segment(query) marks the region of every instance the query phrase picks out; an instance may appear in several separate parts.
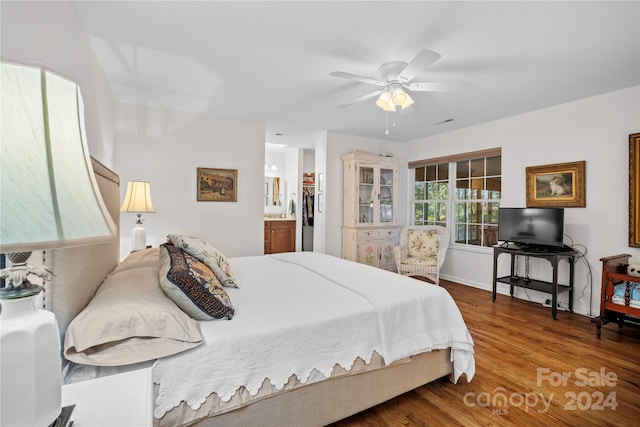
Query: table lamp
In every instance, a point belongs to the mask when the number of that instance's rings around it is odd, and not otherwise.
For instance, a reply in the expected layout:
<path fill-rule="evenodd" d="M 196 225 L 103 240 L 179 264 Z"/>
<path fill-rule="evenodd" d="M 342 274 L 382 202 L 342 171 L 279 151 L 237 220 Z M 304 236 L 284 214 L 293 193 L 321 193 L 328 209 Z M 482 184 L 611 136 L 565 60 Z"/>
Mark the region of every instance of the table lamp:
<path fill-rule="evenodd" d="M 0 426 L 49 426 L 61 415 L 61 399 L 62 367 L 60 335 L 54 313 L 35 307 L 35 300 L 43 287 L 29 282 L 28 277 L 34 275 L 46 280 L 52 273 L 47 268 L 30 266 L 27 261 L 32 250 L 51 249 L 107 242 L 114 239 L 116 227 L 103 202 L 91 166 L 85 135 L 82 99 L 78 85 L 45 69 L 1 62 L 0 176 L 0 253 L 5 253 L 12 264 L 0 271 L 0 277 L 5 279 L 4 287 L 0 288 L 0 377 Z"/>
<path fill-rule="evenodd" d="M 150 183 L 145 181 L 129 181 L 127 187 L 127 189 L 123 203 L 120 211 L 127 212 L 137 213 L 137 220 L 132 231 L 132 251 L 144 250 L 146 246 L 146 231 L 142 225 L 143 221 L 141 218 L 141 213 L 155 213 L 150 194 Z"/>

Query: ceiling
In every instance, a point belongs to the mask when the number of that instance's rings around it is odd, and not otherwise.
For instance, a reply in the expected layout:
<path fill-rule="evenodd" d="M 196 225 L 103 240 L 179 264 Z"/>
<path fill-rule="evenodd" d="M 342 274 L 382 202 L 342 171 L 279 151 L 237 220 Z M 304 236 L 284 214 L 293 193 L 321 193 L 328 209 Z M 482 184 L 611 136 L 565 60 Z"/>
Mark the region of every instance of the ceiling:
<path fill-rule="evenodd" d="M 640 84 L 640 2 L 578 1 L 555 2 L 439 1 L 299 1 L 295 2 L 197 1 L 76 1 L 76 8 L 89 34 L 116 100 L 223 117 L 266 122 L 268 142 L 310 147 L 319 131 L 334 131 L 394 142 L 408 141 Z M 443 57 L 419 73 L 414 81 L 465 82 L 464 89 L 453 92 L 412 92 L 415 103 L 409 111 L 387 114 L 376 106 L 374 98 L 343 108 L 336 107 L 375 90 L 374 86 L 328 75 L 335 70 L 379 79 L 378 66 L 389 61 L 409 61 L 424 47 L 437 52 Z M 388 123 L 390 135 L 384 135 Z"/>

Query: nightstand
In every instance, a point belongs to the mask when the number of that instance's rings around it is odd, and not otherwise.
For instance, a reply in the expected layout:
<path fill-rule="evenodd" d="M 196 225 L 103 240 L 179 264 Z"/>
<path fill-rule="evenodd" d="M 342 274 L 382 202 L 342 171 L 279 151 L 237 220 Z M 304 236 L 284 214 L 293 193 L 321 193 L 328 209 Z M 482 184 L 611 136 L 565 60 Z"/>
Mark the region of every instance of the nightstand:
<path fill-rule="evenodd" d="M 151 368 L 138 370 L 65 385 L 62 388 L 62 406 L 75 405 L 71 418 L 74 427 L 121 427 L 128 426 L 132 427 L 153 426 L 153 385 Z"/>

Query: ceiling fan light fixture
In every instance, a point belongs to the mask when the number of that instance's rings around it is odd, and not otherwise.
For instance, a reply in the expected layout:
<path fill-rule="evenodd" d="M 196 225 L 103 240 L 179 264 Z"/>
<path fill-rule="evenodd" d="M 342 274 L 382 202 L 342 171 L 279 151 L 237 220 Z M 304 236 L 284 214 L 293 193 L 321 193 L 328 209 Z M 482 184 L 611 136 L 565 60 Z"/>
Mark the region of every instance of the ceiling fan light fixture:
<path fill-rule="evenodd" d="M 394 84 L 389 86 L 386 90 L 382 92 L 376 101 L 377 106 L 385 111 L 392 112 L 397 111 L 397 107 L 401 107 L 403 110 L 411 106 L 414 102 L 408 93 L 403 90 L 401 86 L 397 84 Z"/>
<path fill-rule="evenodd" d="M 397 88 L 393 89 L 392 96 L 393 103 L 397 106 L 401 106 L 406 102 L 408 98 L 408 94 L 403 91 L 401 87 L 395 87 Z"/>
<path fill-rule="evenodd" d="M 388 110 L 387 109 L 392 102 L 391 96 L 390 92 L 385 90 L 380 95 L 376 101 L 376 105 L 380 108 L 384 110 Z"/>
<path fill-rule="evenodd" d="M 393 102 L 389 102 L 385 108 L 383 108 L 384 111 L 391 112 L 396 112 L 396 106 Z"/>
<path fill-rule="evenodd" d="M 401 105 L 400 103 L 400 107 L 404 110 L 410 107 L 410 106 L 414 104 L 414 102 L 413 100 L 408 93 L 405 93 L 406 98 L 404 102 Z"/>

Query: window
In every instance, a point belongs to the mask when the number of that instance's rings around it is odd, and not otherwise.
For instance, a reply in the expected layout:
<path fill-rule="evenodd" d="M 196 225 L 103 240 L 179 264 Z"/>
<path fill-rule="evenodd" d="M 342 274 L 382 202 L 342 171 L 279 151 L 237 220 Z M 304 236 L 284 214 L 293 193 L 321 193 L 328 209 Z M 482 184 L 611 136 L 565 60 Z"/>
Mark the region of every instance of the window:
<path fill-rule="evenodd" d="M 413 221 L 413 225 L 430 225 L 432 224 L 446 226 L 447 220 L 447 209 L 449 202 L 449 163 L 441 163 L 415 168 L 415 189 L 413 209 L 414 214 Z"/>
<path fill-rule="evenodd" d="M 433 224 L 447 227 L 453 237 L 454 243 L 474 246 L 489 247 L 497 243 L 498 212 L 501 194 L 501 149 L 494 149 L 409 163 L 409 168 L 413 170 L 414 191 L 412 203 L 412 225 L 426 225 Z"/>

